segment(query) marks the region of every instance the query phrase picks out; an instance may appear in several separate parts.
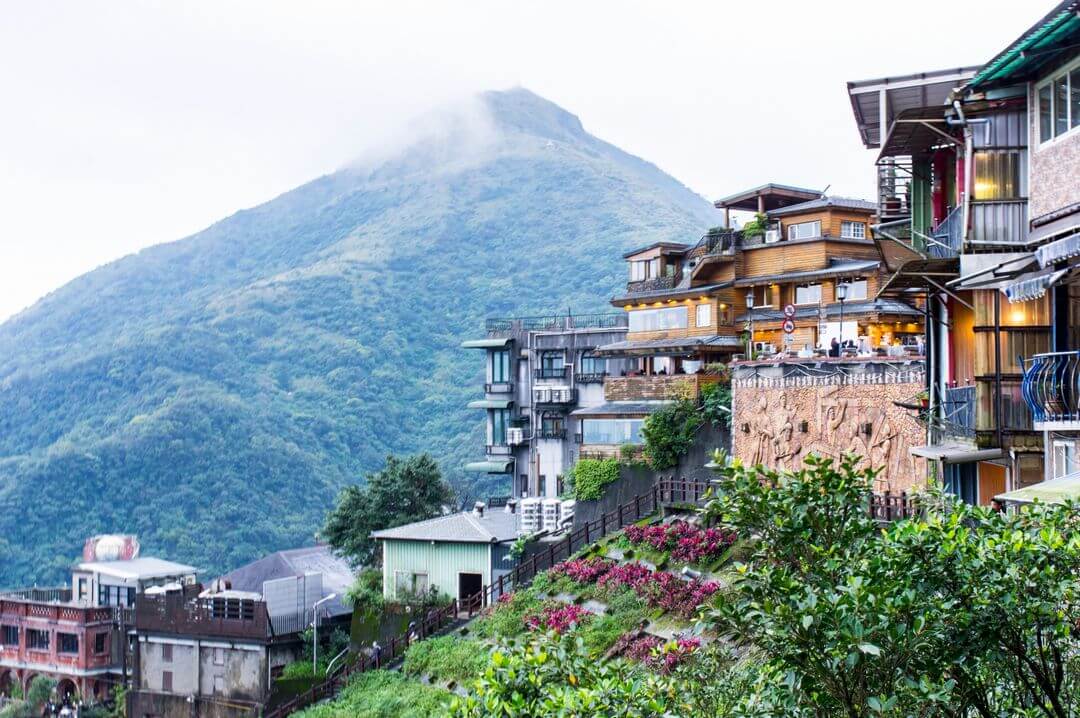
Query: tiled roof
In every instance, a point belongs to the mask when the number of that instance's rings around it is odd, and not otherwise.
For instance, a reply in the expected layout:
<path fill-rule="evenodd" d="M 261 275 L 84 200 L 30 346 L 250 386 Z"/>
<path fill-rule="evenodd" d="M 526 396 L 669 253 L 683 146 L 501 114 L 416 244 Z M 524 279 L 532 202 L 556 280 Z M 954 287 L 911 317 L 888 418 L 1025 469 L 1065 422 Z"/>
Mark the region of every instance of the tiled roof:
<path fill-rule="evenodd" d="M 372 537 L 378 539 L 391 539 L 475 543 L 488 543 L 514 540 L 518 534 L 518 515 L 499 509 L 486 509 L 481 517 L 470 511 L 446 515 L 393 528 L 372 532 Z"/>
<path fill-rule="evenodd" d="M 822 208 L 833 208 L 877 211 L 876 203 L 856 198 L 834 197 L 825 197 L 785 207 L 768 212 L 769 217 L 789 215 Z"/>

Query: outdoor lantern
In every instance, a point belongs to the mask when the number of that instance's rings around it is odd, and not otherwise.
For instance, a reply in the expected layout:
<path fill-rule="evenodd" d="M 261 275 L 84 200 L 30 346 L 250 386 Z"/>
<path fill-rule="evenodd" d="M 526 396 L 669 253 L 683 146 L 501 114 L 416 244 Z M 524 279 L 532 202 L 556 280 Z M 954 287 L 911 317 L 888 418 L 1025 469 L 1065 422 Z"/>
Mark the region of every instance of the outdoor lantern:
<path fill-rule="evenodd" d="M 748 309 L 752 309 L 754 305 L 753 288 L 752 288 L 747 292 L 746 299 L 746 305 Z"/>
<path fill-rule="evenodd" d="M 848 285 L 844 283 L 840 283 L 837 287 L 836 293 L 837 295 L 837 299 L 841 302 L 845 301 L 847 297 L 848 289 Z"/>

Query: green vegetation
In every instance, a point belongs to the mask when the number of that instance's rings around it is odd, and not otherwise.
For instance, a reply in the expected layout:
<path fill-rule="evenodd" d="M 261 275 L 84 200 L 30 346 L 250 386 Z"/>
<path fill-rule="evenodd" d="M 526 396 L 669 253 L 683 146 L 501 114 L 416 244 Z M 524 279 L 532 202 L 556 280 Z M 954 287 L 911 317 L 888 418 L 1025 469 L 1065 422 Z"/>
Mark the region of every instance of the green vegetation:
<path fill-rule="evenodd" d="M 694 401 L 687 399 L 681 399 L 647 417 L 640 431 L 645 443 L 644 454 L 649 464 L 656 470 L 665 470 L 677 465 L 680 457 L 685 454 L 693 443 L 695 432 L 704 424 L 705 418 Z"/>
<path fill-rule="evenodd" d="M 367 475 L 365 486 L 353 485 L 345 487 L 338 496 L 334 509 L 328 514 L 321 535 L 335 550 L 358 565 L 369 565 L 378 561 L 378 542 L 370 537 L 372 532 L 438 516 L 453 502 L 453 491 L 443 480 L 438 466 L 432 457 L 427 453 L 402 460 L 390 455 L 383 470 Z"/>
<path fill-rule="evenodd" d="M 0 326 L 0 574 L 5 586 L 55 583 L 65 578 L 87 535 L 112 531 L 137 532 L 145 553 L 194 564 L 210 578 L 273 550 L 308 544 L 341 488 L 380 468 L 387 456 L 430 452 L 464 501 L 507 493 L 508 476 L 466 475 L 461 467 L 483 453 L 482 414 L 465 406 L 481 392 L 484 365 L 479 352 L 460 349 L 460 341 L 482 335 L 485 316 L 611 310 L 606 297 L 626 280 L 621 252 L 656 240 L 693 241 L 715 217 L 711 205 L 653 166 L 587 134 L 575 117 L 522 89 L 482 96 L 500 140 L 479 151 L 458 133 L 414 145 L 376 167 L 348 168 L 306 184 L 261 206 L 242 211 L 187 239 L 143 250 L 80 277 Z"/>
<path fill-rule="evenodd" d="M 610 459 L 580 459 L 573 467 L 570 474 L 575 499 L 579 501 L 597 500 L 603 495 L 604 487 L 619 479 L 619 460 L 612 458 Z"/>
<path fill-rule="evenodd" d="M 732 391 L 730 382 L 721 382 L 703 386 L 701 393 L 701 403 L 703 416 L 707 422 L 714 426 L 731 427 Z"/>
<path fill-rule="evenodd" d="M 356 576 L 353 583 L 346 592 L 344 598 L 345 602 L 356 610 L 374 612 L 381 611 L 384 605 L 383 590 L 383 579 L 382 570 L 377 568 L 368 568 L 360 571 Z"/>
<path fill-rule="evenodd" d="M 477 641 L 459 637 L 455 635 L 444 635 L 418 642 L 410 646 L 405 655 L 403 669 L 406 674 L 415 677 L 427 675 L 434 681 L 443 682 L 462 682 L 469 681 L 481 674 L 488 662 L 490 648 Z"/>
<path fill-rule="evenodd" d="M 452 695 L 449 691 L 424 685 L 398 672 L 379 670 L 360 674 L 353 678 L 334 701 L 321 703 L 295 714 L 299 718 L 428 718 L 445 714 Z"/>

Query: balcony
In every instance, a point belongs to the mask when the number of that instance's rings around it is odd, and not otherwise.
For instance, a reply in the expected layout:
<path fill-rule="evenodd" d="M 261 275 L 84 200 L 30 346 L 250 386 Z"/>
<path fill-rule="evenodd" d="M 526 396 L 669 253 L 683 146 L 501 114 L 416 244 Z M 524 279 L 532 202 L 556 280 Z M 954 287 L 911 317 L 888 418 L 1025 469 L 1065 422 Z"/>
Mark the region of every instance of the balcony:
<path fill-rule="evenodd" d="M 513 451 L 512 447 L 508 444 L 503 443 L 499 444 L 490 444 L 486 445 L 486 454 L 490 456 L 508 456 L 512 455 Z"/>
<path fill-rule="evenodd" d="M 566 331 L 580 329 L 616 329 L 628 327 L 628 320 L 625 311 L 615 313 L 599 313 L 576 315 L 556 315 L 508 318 L 490 318 L 486 320 L 485 327 L 487 334 L 492 337 L 505 336 L 518 332 L 535 331 Z"/>
<path fill-rule="evenodd" d="M 261 601 L 215 598 L 193 598 L 187 591 L 152 597 L 141 595 L 136 600 L 135 625 L 138 632 L 152 632 L 172 635 L 264 640 L 273 635 L 265 604 Z"/>
<path fill-rule="evenodd" d="M 697 399 L 704 387 L 721 381 L 721 376 L 709 374 L 676 374 L 672 375 L 657 375 L 626 377 L 607 377 L 604 382 L 604 396 L 606 401 L 635 401 L 689 399 Z"/>
<path fill-rule="evenodd" d="M 1024 361 L 1025 372 L 1021 388 L 1023 398 L 1032 415 L 1035 430 L 1066 431 L 1080 431 L 1080 351 L 1068 351 L 1035 355 L 1032 359 Z"/>
<path fill-rule="evenodd" d="M 608 375 L 607 371 L 600 373 L 589 373 L 585 374 L 581 373 L 577 374 L 574 378 L 576 384 L 592 384 L 603 383 Z"/>
<path fill-rule="evenodd" d="M 626 288 L 627 294 L 639 294 L 665 290 L 674 289 L 678 285 L 681 280 L 681 270 L 673 275 L 664 276 L 628 282 Z"/>
<path fill-rule="evenodd" d="M 542 367 L 535 369 L 535 378 L 541 380 L 566 380 L 569 376 L 571 367 L 567 364 L 560 367 Z"/>
<path fill-rule="evenodd" d="M 486 394 L 511 394 L 514 390 L 514 386 L 512 382 L 505 381 L 507 382 L 495 382 L 485 383 L 484 390 Z"/>
<path fill-rule="evenodd" d="M 933 444 L 940 444 L 952 438 L 961 438 L 973 440 L 975 436 L 975 426 L 976 412 L 975 408 L 976 394 L 976 389 L 974 385 L 953 387 L 945 387 L 940 405 L 940 415 L 931 424 L 931 438 Z"/>
<path fill-rule="evenodd" d="M 566 432 L 565 428 L 560 429 L 552 428 L 548 428 L 546 429 L 541 429 L 537 434 L 537 438 L 542 439 L 562 440 L 566 438 Z"/>

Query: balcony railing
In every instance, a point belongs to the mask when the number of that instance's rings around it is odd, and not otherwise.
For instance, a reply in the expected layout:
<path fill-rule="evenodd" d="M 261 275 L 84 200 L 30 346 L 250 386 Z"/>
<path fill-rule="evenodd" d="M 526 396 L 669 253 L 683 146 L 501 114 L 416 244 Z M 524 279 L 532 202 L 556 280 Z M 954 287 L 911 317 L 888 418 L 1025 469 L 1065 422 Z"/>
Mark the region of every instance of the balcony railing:
<path fill-rule="evenodd" d="M 604 395 L 606 401 L 631 401 L 689 399 L 697 399 L 705 386 L 719 382 L 723 379 L 719 375 L 707 374 L 672 374 L 670 375 L 654 375 L 630 377 L 608 377 L 604 383 Z"/>
<path fill-rule="evenodd" d="M 578 373 L 575 377 L 575 383 L 580 384 L 585 384 L 602 383 L 608 375 L 607 371 L 599 373 Z"/>
<path fill-rule="evenodd" d="M 616 313 L 596 313 L 576 315 L 557 315 L 508 318 L 488 318 L 485 323 L 486 332 L 492 336 L 508 335 L 516 331 L 561 331 L 577 329 L 615 329 L 628 327 L 628 319 L 626 311 Z"/>
<path fill-rule="evenodd" d="M 230 638 L 264 639 L 271 635 L 271 629 L 266 610 L 266 604 L 261 601 L 214 598 L 193 598 L 186 591 L 152 597 L 141 595 L 136 599 L 135 616 L 135 626 L 138 631 L 156 632 L 174 635 L 185 635 Z"/>
<path fill-rule="evenodd" d="M 1060 425 L 1075 425 L 1080 429 L 1080 351 L 1069 351 L 1035 355 L 1032 359 L 1024 361 L 1025 373 L 1021 388 L 1024 400 L 1031 412 L 1036 429 L 1066 428 Z"/>
<path fill-rule="evenodd" d="M 948 437 L 959 437 L 970 438 L 975 436 L 975 401 L 976 397 L 974 385 L 954 387 L 946 387 L 942 398 L 940 418 L 934 422 L 933 435 L 938 443 Z"/>
<path fill-rule="evenodd" d="M 569 376 L 570 368 L 569 364 L 561 367 L 542 367 L 535 369 L 535 378 L 549 380 L 561 380 L 565 379 Z"/>
<path fill-rule="evenodd" d="M 950 211 L 946 217 L 933 232 L 933 237 L 938 243 L 929 245 L 926 252 L 931 256 L 941 258 L 955 257 L 961 252 L 964 232 L 963 221 L 964 215 L 962 206 L 957 206 Z"/>
<path fill-rule="evenodd" d="M 541 429 L 536 436 L 540 439 L 554 439 L 561 440 L 566 438 L 566 431 L 564 427 L 561 429 Z"/>
<path fill-rule="evenodd" d="M 507 444 L 488 444 L 486 447 L 486 454 L 493 456 L 507 456 L 511 455 L 513 450 L 511 446 Z"/>
<path fill-rule="evenodd" d="M 484 387 L 485 393 L 492 394 L 498 394 L 513 393 L 514 387 L 512 382 L 491 382 L 489 383 L 485 383 Z"/>
<path fill-rule="evenodd" d="M 910 157 L 890 157 L 880 161 L 877 167 L 878 171 L 878 215 L 880 221 L 885 222 L 910 217 L 911 211 L 909 196 L 909 191 L 913 176 L 913 165 Z"/>
<path fill-rule="evenodd" d="M 72 599 L 72 589 L 67 587 L 47 588 L 39 588 L 35 587 L 4 592 L 0 593 L 0 599 L 15 600 L 38 603 L 70 603 Z"/>
<path fill-rule="evenodd" d="M 681 282 L 681 268 L 675 274 L 641 280 L 631 281 L 627 283 L 627 293 L 634 294 L 666 290 L 675 288 Z"/>

